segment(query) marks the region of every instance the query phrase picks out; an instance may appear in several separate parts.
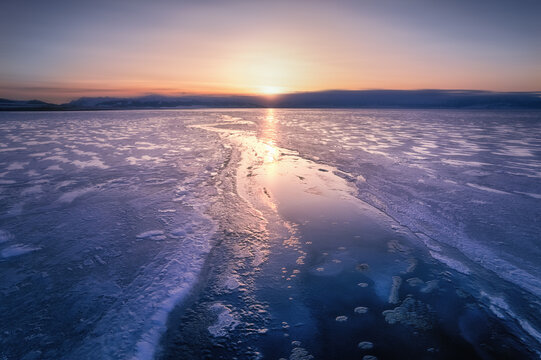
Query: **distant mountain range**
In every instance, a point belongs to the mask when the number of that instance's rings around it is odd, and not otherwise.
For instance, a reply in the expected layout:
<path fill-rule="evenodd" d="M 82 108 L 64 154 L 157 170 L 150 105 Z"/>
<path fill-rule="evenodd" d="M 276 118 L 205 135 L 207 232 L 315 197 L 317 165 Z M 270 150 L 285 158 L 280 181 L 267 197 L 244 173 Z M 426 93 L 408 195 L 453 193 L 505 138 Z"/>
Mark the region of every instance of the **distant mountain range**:
<path fill-rule="evenodd" d="M 361 90 L 357 91 L 341 90 L 332 90 L 328 91 L 291 93 L 271 96 L 213 95 L 167 96 L 163 95 L 151 95 L 135 97 L 118 98 L 114 97 L 85 97 L 63 104 L 52 104 L 37 100 L 23 101 L 0 99 L 0 110 L 8 111 L 31 110 L 99 110 L 132 109 L 189 108 L 259 108 L 263 107 L 288 108 L 421 108 L 434 109 L 438 108 L 469 109 L 541 109 L 541 92 L 494 92 L 467 90 Z"/>

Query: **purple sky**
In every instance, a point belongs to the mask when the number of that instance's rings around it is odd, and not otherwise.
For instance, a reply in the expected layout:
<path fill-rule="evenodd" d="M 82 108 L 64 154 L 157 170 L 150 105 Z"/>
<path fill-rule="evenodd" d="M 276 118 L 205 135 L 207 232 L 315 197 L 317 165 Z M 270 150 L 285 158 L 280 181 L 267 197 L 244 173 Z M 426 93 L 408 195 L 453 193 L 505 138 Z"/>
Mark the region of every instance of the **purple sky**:
<path fill-rule="evenodd" d="M 418 0 L 340 1 L 95 1 L 43 1 L 5 0 L 0 11 L 0 97 L 23 99 L 37 98 L 58 102 L 83 96 L 200 93 L 268 93 L 333 89 L 368 89 L 372 88 L 405 89 L 435 88 L 446 89 L 479 89 L 503 91 L 541 91 L 541 1 L 524 0 L 508 1 L 497 0 L 443 1 Z"/>

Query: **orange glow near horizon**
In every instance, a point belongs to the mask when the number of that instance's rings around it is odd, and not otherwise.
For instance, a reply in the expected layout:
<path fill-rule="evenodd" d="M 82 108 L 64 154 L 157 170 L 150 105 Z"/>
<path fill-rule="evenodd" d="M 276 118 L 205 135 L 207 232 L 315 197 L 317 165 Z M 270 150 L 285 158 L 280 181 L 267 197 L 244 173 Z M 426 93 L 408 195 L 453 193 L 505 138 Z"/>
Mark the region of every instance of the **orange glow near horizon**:
<path fill-rule="evenodd" d="M 408 16 L 382 5 L 353 2 L 341 6 L 321 0 L 293 3 L 284 1 L 258 2 L 239 0 L 223 4 L 219 2 L 169 2 L 133 4 L 128 12 L 121 2 L 106 2 L 98 6 L 74 3 L 65 9 L 36 3 L 40 10 L 32 9 L 41 21 L 31 21 L 24 17 L 24 2 L 1 14 L 5 33 L 0 70 L 0 97 L 63 102 L 85 96 L 138 96 L 152 93 L 166 95 L 199 94 L 275 95 L 285 93 L 339 89 L 346 90 L 387 89 L 468 89 L 502 91 L 540 91 L 541 78 L 540 53 L 535 41 L 539 38 L 525 27 L 522 32 L 502 24 L 498 17 L 472 21 L 463 17 L 464 11 L 453 12 L 453 2 L 409 5 L 396 1 L 394 8 L 401 8 Z M 538 19 L 530 16 L 528 21 L 538 23 Z M 437 25 L 428 20 L 439 18 Z"/>
<path fill-rule="evenodd" d="M 282 87 L 274 86 L 263 86 L 261 89 L 261 93 L 265 94 L 266 95 L 274 95 L 278 94 L 283 93 L 285 92 L 283 88 Z"/>

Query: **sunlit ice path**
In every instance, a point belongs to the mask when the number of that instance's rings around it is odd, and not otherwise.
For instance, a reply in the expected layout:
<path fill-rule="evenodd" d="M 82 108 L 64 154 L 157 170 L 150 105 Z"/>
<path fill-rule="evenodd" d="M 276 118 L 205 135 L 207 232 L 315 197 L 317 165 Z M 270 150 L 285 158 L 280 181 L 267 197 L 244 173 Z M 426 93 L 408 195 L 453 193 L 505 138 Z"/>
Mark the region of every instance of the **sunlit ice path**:
<path fill-rule="evenodd" d="M 2 321 L 0 354 L 8 359 L 262 359 L 486 358 L 536 358 L 540 342 L 539 305 L 540 292 L 536 222 L 540 194 L 530 180 L 540 175 L 536 156 L 539 134 L 538 112 L 510 112 L 434 110 L 206 109 L 0 114 L 0 196 L 0 280 Z"/>

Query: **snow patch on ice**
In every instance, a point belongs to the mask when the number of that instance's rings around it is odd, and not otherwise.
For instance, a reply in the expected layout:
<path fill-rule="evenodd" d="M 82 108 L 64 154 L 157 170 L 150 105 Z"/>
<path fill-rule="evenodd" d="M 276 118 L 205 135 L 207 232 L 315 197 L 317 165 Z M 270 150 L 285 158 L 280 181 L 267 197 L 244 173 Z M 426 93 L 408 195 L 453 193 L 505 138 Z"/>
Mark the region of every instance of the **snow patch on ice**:
<path fill-rule="evenodd" d="M 89 156 L 93 157 L 98 155 L 98 154 L 94 152 L 84 151 L 76 149 L 72 149 L 72 153 L 73 152 L 76 154 L 84 156 Z"/>
<path fill-rule="evenodd" d="M 506 314 L 513 319 L 517 321 L 524 331 L 534 338 L 537 342 L 541 344 L 541 332 L 535 328 L 526 320 L 516 315 L 511 309 L 508 303 L 503 297 L 489 294 L 483 291 L 480 292 L 481 297 L 487 298 L 490 304 L 489 308 L 494 314 L 500 318 L 504 319 L 507 317 L 503 314 Z"/>
<path fill-rule="evenodd" d="M 64 157 L 56 155 L 52 156 L 42 159 L 42 161 L 48 160 L 53 161 L 58 161 L 64 163 L 70 163 L 70 160 Z"/>
<path fill-rule="evenodd" d="M 63 171 L 63 169 L 58 165 L 52 165 L 48 167 L 44 170 L 49 171 Z"/>
<path fill-rule="evenodd" d="M 12 148 L 1 148 L 0 151 L 1 152 L 18 151 L 21 150 L 25 150 L 28 148 L 24 147 L 14 147 Z"/>
<path fill-rule="evenodd" d="M 471 270 L 465 265 L 461 262 L 455 259 L 445 256 L 440 253 L 433 251 L 429 251 L 431 256 L 435 259 L 443 263 L 453 269 L 466 275 L 471 274 Z"/>
<path fill-rule="evenodd" d="M 237 289 L 240 285 L 240 283 L 237 277 L 233 275 L 229 276 L 224 282 L 224 288 L 225 288 L 229 290 L 233 290 Z"/>
<path fill-rule="evenodd" d="M 514 192 L 520 194 L 524 195 L 537 199 L 541 199 L 541 194 L 532 193 L 516 191 Z"/>
<path fill-rule="evenodd" d="M 23 244 L 16 244 L 10 246 L 6 248 L 1 251 L 1 254 L 3 258 L 8 258 L 18 256 L 41 249 L 42 248 Z"/>
<path fill-rule="evenodd" d="M 139 158 L 135 157 L 127 157 L 126 159 L 130 164 L 131 165 L 136 165 L 141 162 L 145 162 L 150 161 L 158 163 L 163 162 L 166 160 L 158 157 L 153 157 L 148 155 L 144 155 Z"/>
<path fill-rule="evenodd" d="M 480 185 L 471 183 L 467 183 L 467 185 L 473 188 L 477 188 L 476 189 L 485 191 L 499 194 L 510 195 L 510 193 L 503 191 Z"/>
<path fill-rule="evenodd" d="M 215 337 L 221 337 L 227 335 L 228 331 L 233 330 L 240 324 L 233 315 L 231 310 L 226 306 L 220 303 L 216 303 L 210 307 L 211 311 L 212 311 L 218 315 L 217 321 L 212 325 L 208 327 L 208 330 L 211 335 Z"/>
<path fill-rule="evenodd" d="M 6 170 L 21 170 L 25 168 L 29 163 L 30 162 L 12 162 L 7 168 L 6 166 Z"/>
<path fill-rule="evenodd" d="M 87 187 L 89 188 L 84 188 L 67 192 L 60 196 L 61 197 L 57 200 L 62 203 L 72 203 L 76 198 L 94 190 L 96 189 L 93 187 Z"/>
<path fill-rule="evenodd" d="M 150 230 L 136 235 L 137 238 L 142 239 L 149 238 L 153 240 L 160 240 L 164 238 L 164 231 L 162 230 Z"/>
<path fill-rule="evenodd" d="M 30 195 L 38 194 L 43 192 L 42 187 L 41 185 L 35 185 L 24 189 L 21 193 L 21 195 L 25 196 Z"/>
<path fill-rule="evenodd" d="M 86 161 L 82 161 L 78 160 L 72 161 L 72 164 L 80 168 L 92 167 L 96 167 L 102 169 L 107 169 L 110 167 L 106 165 L 98 158 L 93 158 L 92 160 Z"/>

